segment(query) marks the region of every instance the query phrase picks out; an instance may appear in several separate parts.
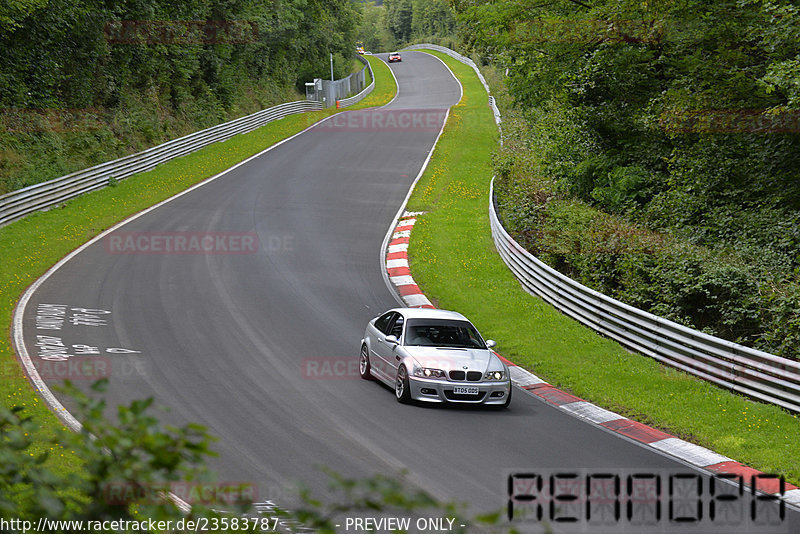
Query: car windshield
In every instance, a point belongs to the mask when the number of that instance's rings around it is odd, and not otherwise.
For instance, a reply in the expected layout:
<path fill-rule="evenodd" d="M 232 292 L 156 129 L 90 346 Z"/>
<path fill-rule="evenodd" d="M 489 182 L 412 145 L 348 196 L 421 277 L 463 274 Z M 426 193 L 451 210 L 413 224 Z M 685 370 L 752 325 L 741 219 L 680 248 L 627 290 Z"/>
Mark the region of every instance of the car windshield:
<path fill-rule="evenodd" d="M 466 321 L 437 319 L 409 319 L 406 326 L 405 345 L 410 346 L 420 346 L 486 349 L 486 345 L 472 324 Z"/>

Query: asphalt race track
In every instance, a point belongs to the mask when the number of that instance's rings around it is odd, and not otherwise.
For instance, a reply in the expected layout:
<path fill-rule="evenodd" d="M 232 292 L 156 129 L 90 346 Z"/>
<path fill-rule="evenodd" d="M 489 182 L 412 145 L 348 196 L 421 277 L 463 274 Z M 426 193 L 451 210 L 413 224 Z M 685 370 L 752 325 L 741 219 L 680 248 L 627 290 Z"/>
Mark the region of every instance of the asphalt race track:
<path fill-rule="evenodd" d="M 210 463 L 221 481 L 253 482 L 259 487 L 259 499 L 291 505 L 293 484 L 299 480 L 313 489 L 323 490 L 328 482 L 319 465 L 352 477 L 409 470 L 409 481 L 441 498 L 464 502 L 478 513 L 498 509 L 505 504 L 507 470 L 544 468 L 685 469 L 677 462 L 576 419 L 517 389 L 510 409 L 501 411 L 400 406 L 389 389 L 357 378 L 357 356 L 366 321 L 398 303 L 384 282 L 380 260 L 382 240 L 439 132 L 444 109 L 458 102 L 460 86 L 440 61 L 423 53 L 403 52 L 404 62 L 391 65 L 400 85 L 399 95 L 386 109 L 343 113 L 218 178 L 136 219 L 79 253 L 44 282 L 28 302 L 23 321 L 25 344 L 34 360 L 61 352 L 110 364 L 110 404 L 151 396 L 171 410 L 162 417 L 171 424 L 201 423 L 220 439 L 214 446 L 221 456 Z M 213 254 L 155 252 L 157 239 L 213 236 Z M 373 120 L 373 114 L 401 113 L 404 109 L 421 119 L 412 125 Z M 43 377 L 51 386 L 64 376 L 44 371 Z M 665 532 L 695 532 L 687 529 L 662 527 Z"/>

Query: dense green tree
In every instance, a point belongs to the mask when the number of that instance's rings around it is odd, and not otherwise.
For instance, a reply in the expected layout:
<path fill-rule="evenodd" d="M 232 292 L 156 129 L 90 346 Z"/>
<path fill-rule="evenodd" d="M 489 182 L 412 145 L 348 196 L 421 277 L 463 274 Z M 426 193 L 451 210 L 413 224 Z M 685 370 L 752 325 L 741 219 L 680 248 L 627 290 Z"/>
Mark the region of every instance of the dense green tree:
<path fill-rule="evenodd" d="M 23 20 L 38 8 L 45 6 L 48 0 L 4 0 L 0 5 L 0 32 L 4 33 L 17 27 L 21 24 Z"/>
<path fill-rule="evenodd" d="M 386 18 L 386 8 L 381 5 L 377 5 L 373 2 L 366 2 L 362 4 L 362 21 L 358 28 L 357 36 L 364 44 L 366 50 L 376 52 L 384 52 L 391 51 L 395 46 L 395 40 L 392 34 L 389 30 Z"/>
<path fill-rule="evenodd" d="M 387 0 L 383 3 L 386 9 L 386 19 L 388 28 L 395 39 L 401 42 L 408 42 L 412 35 L 412 29 L 413 9 L 412 0 Z"/>
<path fill-rule="evenodd" d="M 194 0 L 176 3 L 161 0 L 121 2 L 110 4 L 96 0 L 69 2 L 62 0 L 30 0 L 10 3 L 0 8 L 0 88 L 0 106 L 30 108 L 115 106 L 123 92 L 155 91 L 169 96 L 174 106 L 185 103 L 188 98 L 206 97 L 217 101 L 223 108 L 230 105 L 234 88 L 244 81 L 254 82 L 274 78 L 302 85 L 308 78 L 325 73 L 329 52 L 350 56 L 360 13 L 350 0 L 289 0 L 278 3 L 253 0 L 226 2 L 215 0 Z M 208 21 L 210 32 L 185 41 L 155 33 L 163 21 L 172 21 L 172 27 L 179 32 L 185 23 Z M 149 37 L 137 43 L 124 42 L 127 27 L 120 21 L 140 21 L 139 29 Z"/>
<path fill-rule="evenodd" d="M 260 0 L 189 0 L 181 3 L 162 0 L 125 0 L 110 3 L 99 0 L 5 0 L 0 6 L 0 193 L 66 174 L 265 107 L 296 98 L 304 83 L 316 77 L 329 77 L 329 53 L 335 55 L 335 77 L 349 75 L 360 10 L 351 0 L 287 0 L 279 2 Z"/>
<path fill-rule="evenodd" d="M 363 22 L 359 29 L 360 37 L 370 49 L 387 51 L 399 44 L 424 41 L 439 43 L 452 44 L 455 37 L 456 23 L 455 14 L 446 0 L 388 0 L 381 6 L 369 1 L 363 4 Z"/>
<path fill-rule="evenodd" d="M 412 0 L 412 14 L 411 29 L 412 33 L 415 37 L 440 36 L 445 36 L 452 35 L 455 30 L 455 18 L 451 8 L 444 0 Z"/>
<path fill-rule="evenodd" d="M 526 162 L 518 174 L 537 174 L 537 185 L 546 181 L 552 194 L 538 195 L 545 202 L 562 194 L 657 231 L 669 233 L 701 252 L 696 253 L 716 264 L 699 269 L 709 275 L 708 284 L 682 301 L 675 295 L 689 290 L 668 289 L 645 296 L 623 287 L 625 297 L 734 339 L 791 355 L 784 342 L 766 344 L 766 338 L 798 339 L 800 302 L 789 306 L 800 271 L 800 32 L 797 3 L 781 0 L 685 0 L 637 2 L 626 0 L 531 2 L 524 0 L 454 0 L 466 49 L 494 63 L 508 75 L 504 80 L 517 111 L 528 126 L 502 149 L 507 157 L 497 160 L 510 169 L 508 158 Z M 622 268 L 603 269 L 583 258 L 584 272 L 606 289 L 614 292 Z M 604 282 L 589 274 L 591 269 L 612 273 Z M 658 298 L 673 299 L 677 309 L 659 305 Z M 540 205 L 535 213 L 547 213 L 547 208 Z M 715 315 L 700 311 L 717 308 Z M 723 290 L 727 276 L 731 290 Z M 660 275 L 651 271 L 650 282 Z M 604 255 L 602 261 L 617 261 Z"/>

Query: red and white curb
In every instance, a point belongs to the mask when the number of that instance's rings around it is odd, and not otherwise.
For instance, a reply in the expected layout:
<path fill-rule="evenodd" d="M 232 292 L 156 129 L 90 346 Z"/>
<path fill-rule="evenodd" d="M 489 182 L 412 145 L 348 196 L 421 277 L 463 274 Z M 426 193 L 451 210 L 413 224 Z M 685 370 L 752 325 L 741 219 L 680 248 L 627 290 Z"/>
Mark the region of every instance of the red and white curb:
<path fill-rule="evenodd" d="M 421 212 L 406 212 L 399 218 L 388 244 L 385 263 L 389 280 L 393 284 L 401 299 L 409 307 L 435 308 L 422 292 L 411 276 L 409 266 L 407 253 L 411 230 Z"/>
<path fill-rule="evenodd" d="M 766 494 L 779 496 L 781 481 L 778 476 L 765 474 L 706 448 L 699 446 L 592 404 L 578 397 L 554 387 L 527 370 L 498 355 L 508 366 L 512 382 L 518 387 L 539 398 L 545 402 L 589 423 L 597 425 L 646 446 L 651 447 L 693 466 L 709 471 L 713 474 L 728 474 L 741 476 L 744 484 Z M 389 278 L 403 302 L 409 307 L 435 308 L 422 292 L 411 276 L 407 254 L 411 231 L 421 213 L 406 212 L 399 219 L 387 246 L 385 263 Z M 785 482 L 783 499 L 787 504 L 800 508 L 800 488 Z"/>

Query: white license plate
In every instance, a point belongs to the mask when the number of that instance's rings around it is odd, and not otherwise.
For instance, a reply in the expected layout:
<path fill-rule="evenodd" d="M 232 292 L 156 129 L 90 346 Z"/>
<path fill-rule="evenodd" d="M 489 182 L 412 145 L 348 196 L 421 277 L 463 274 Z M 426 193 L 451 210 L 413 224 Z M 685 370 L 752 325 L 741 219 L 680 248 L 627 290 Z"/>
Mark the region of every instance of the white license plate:
<path fill-rule="evenodd" d="M 455 386 L 454 391 L 455 394 L 476 395 L 479 393 L 479 387 Z"/>

